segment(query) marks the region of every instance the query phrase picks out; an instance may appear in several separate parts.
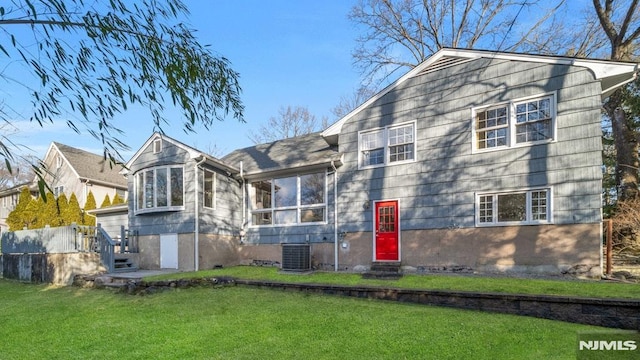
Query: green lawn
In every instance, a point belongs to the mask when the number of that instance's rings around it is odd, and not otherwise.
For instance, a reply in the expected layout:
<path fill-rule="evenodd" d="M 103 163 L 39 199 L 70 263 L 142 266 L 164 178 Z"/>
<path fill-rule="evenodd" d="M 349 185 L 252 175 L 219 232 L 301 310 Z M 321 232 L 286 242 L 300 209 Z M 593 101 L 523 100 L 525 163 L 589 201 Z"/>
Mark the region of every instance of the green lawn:
<path fill-rule="evenodd" d="M 575 359 L 577 333 L 583 331 L 593 331 L 601 328 L 541 319 L 407 304 L 239 287 L 178 289 L 145 296 L 132 296 L 109 291 L 71 287 L 58 288 L 0 280 L 0 359 L 9 359 L 279 359 Z"/>
<path fill-rule="evenodd" d="M 352 273 L 318 272 L 303 275 L 279 272 L 275 267 L 237 266 L 228 268 L 191 272 L 176 273 L 146 278 L 145 280 L 155 280 L 185 278 L 196 278 L 222 276 L 230 276 L 243 279 L 266 280 L 285 282 L 294 282 L 372 286 L 382 286 L 417 289 L 466 291 L 508 293 L 560 295 L 586 297 L 607 298 L 623 298 L 640 299 L 640 283 L 625 283 L 597 280 L 570 280 L 528 279 L 504 277 L 492 277 L 438 274 L 434 275 L 406 275 L 398 280 L 373 280 L 363 279 L 361 275 Z"/>

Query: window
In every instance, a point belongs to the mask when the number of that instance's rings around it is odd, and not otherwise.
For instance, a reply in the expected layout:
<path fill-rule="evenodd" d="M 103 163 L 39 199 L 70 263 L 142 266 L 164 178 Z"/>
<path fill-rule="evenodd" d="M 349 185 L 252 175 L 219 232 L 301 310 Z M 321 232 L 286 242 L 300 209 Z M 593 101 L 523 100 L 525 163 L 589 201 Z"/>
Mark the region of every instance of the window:
<path fill-rule="evenodd" d="M 479 111 L 476 116 L 477 120 L 476 126 L 477 128 L 477 145 L 479 149 L 498 147 L 507 145 L 507 134 L 508 130 L 507 111 L 507 106 L 502 106 L 500 107 Z"/>
<path fill-rule="evenodd" d="M 156 154 L 161 152 L 162 150 L 162 139 L 160 138 L 153 140 L 153 153 Z"/>
<path fill-rule="evenodd" d="M 512 192 L 498 193 L 478 194 L 476 199 L 477 207 L 476 222 L 478 226 L 495 225 L 509 225 L 528 224 L 551 223 L 551 189 L 547 188 L 545 189 L 525 190 Z"/>
<path fill-rule="evenodd" d="M 551 101 L 550 96 L 542 99 L 523 102 L 515 104 L 516 122 L 516 143 L 521 143 L 547 140 L 552 138 Z"/>
<path fill-rule="evenodd" d="M 135 180 L 134 178 L 136 197 L 136 210 L 140 212 L 166 210 L 181 210 L 184 206 L 183 167 L 157 167 L 143 170 L 135 174 Z"/>
<path fill-rule="evenodd" d="M 126 202 L 127 200 L 126 194 L 126 190 L 120 189 L 116 189 L 115 191 L 118 196 Z"/>
<path fill-rule="evenodd" d="M 208 170 L 204 170 L 204 174 L 203 197 L 203 203 L 204 207 L 209 208 L 215 208 L 215 192 L 216 180 L 215 173 Z"/>
<path fill-rule="evenodd" d="M 361 168 L 382 166 L 397 163 L 410 162 L 415 160 L 415 123 L 406 124 L 363 132 L 359 133 L 359 140 L 360 158 L 359 163 Z"/>
<path fill-rule="evenodd" d="M 541 97 L 519 100 L 499 105 L 474 109 L 473 113 L 474 121 L 474 150 L 488 150 L 520 146 L 527 144 L 555 140 L 555 93 Z"/>
<path fill-rule="evenodd" d="M 326 221 L 326 174 L 322 172 L 253 182 L 250 186 L 252 225 L 289 225 L 311 223 L 320 223 Z"/>
<path fill-rule="evenodd" d="M 55 186 L 53 190 L 54 197 L 56 198 L 64 193 L 64 186 Z"/>

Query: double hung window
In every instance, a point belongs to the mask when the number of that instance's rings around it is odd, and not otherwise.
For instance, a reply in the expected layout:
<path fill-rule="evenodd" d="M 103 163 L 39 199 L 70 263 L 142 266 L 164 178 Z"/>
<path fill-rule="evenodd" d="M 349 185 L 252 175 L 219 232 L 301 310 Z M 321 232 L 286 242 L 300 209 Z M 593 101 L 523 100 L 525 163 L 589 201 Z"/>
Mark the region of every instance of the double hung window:
<path fill-rule="evenodd" d="M 503 104 L 473 109 L 474 137 L 474 150 L 480 151 L 505 148 L 555 140 L 555 93 L 538 97 L 518 100 Z"/>
<path fill-rule="evenodd" d="M 415 160 L 415 123 L 409 123 L 361 132 L 359 134 L 359 160 L 360 168 L 375 167 L 406 162 L 410 162 Z"/>

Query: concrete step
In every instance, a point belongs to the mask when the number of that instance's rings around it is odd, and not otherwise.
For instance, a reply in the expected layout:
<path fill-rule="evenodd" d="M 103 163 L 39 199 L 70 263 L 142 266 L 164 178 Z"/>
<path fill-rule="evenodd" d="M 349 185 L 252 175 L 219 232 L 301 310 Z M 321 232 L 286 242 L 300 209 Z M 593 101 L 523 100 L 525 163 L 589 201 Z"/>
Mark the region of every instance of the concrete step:
<path fill-rule="evenodd" d="M 401 266 L 400 262 L 373 262 L 369 271 L 363 273 L 362 277 L 365 279 L 379 279 L 394 280 L 398 279 L 402 277 Z"/>
<path fill-rule="evenodd" d="M 371 266 L 371 271 L 376 272 L 383 272 L 400 273 L 401 271 L 401 263 L 399 262 L 373 262 Z"/>
<path fill-rule="evenodd" d="M 114 272 L 127 272 L 134 271 L 138 269 L 132 261 L 128 258 L 124 257 L 122 257 L 114 259 Z"/>

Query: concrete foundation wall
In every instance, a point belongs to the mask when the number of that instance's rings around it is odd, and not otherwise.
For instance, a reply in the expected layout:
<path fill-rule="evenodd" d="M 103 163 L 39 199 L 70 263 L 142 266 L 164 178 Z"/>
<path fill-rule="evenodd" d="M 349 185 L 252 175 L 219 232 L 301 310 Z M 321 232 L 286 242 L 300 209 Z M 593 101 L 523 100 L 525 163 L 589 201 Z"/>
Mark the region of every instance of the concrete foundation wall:
<path fill-rule="evenodd" d="M 92 274 L 107 271 L 100 263 L 99 255 L 95 253 L 60 253 L 56 254 L 3 254 L 2 269 L 2 275 L 4 278 L 36 283 L 51 283 L 59 285 L 71 285 L 75 276 L 82 274 Z"/>
<path fill-rule="evenodd" d="M 238 237 L 226 235 L 200 234 L 198 248 L 198 269 L 202 270 L 209 269 L 219 266 L 228 266 L 239 265 L 241 257 L 239 253 L 238 248 L 240 242 Z M 159 235 L 146 235 L 144 236 L 139 236 L 139 260 L 140 268 L 145 269 L 160 269 L 160 260 L 161 252 Z M 195 260 L 194 233 L 178 234 L 178 269 L 182 271 L 193 271 L 196 267 Z"/>
<path fill-rule="evenodd" d="M 199 270 L 211 269 L 220 266 L 225 266 L 223 267 L 238 265 L 240 261 L 239 247 L 240 241 L 239 237 L 235 236 L 221 235 L 205 234 L 199 236 L 199 252 L 198 256 L 199 260 Z"/>
<path fill-rule="evenodd" d="M 153 270 L 161 268 L 161 248 L 160 235 L 145 235 L 143 236 L 139 236 L 139 260 L 140 268 Z M 178 269 L 182 271 L 192 271 L 195 269 L 194 246 L 194 234 L 178 234 Z"/>
<path fill-rule="evenodd" d="M 266 245 L 244 245 L 239 247 L 240 264 L 245 265 L 273 265 L 280 266 L 282 262 L 282 246 L 279 244 L 270 244 Z M 311 265 L 313 269 L 324 270 L 333 270 L 335 262 L 334 259 L 334 243 L 310 243 Z"/>
<path fill-rule="evenodd" d="M 557 274 L 564 272 L 572 272 L 593 276 L 602 275 L 601 258 L 601 224 L 571 224 L 566 225 L 516 226 L 481 228 L 415 230 L 401 231 L 400 250 L 400 260 L 405 272 L 476 271 L 488 271 Z M 203 270 L 219 266 L 248 265 L 282 265 L 282 248 L 280 244 L 266 244 L 262 245 L 240 244 L 238 237 L 202 234 L 199 241 L 199 269 Z M 354 232 L 345 234 L 338 244 L 338 270 L 361 272 L 369 269 L 373 260 L 373 232 Z M 158 236 L 140 236 L 140 267 L 144 269 L 160 269 L 160 244 Z M 335 270 L 335 243 L 311 243 L 311 264 L 314 269 L 325 270 Z M 194 270 L 193 234 L 179 234 L 179 269 L 185 271 Z"/>
<path fill-rule="evenodd" d="M 142 236 L 142 235 L 138 237 L 139 243 L 139 265 L 141 269 L 149 269 L 151 270 L 160 268 L 160 239 L 158 235 L 150 235 Z"/>
<path fill-rule="evenodd" d="M 598 277 L 602 273 L 600 251 L 601 231 L 600 224 L 575 224 L 570 225 L 521 226 L 481 228 L 421 230 L 401 231 L 400 251 L 401 263 L 405 272 L 423 272 L 452 271 L 489 271 L 558 274 L 562 272 L 576 272 Z M 338 243 L 338 270 L 359 272 L 368 270 L 373 260 L 373 234 L 369 232 L 345 233 L 344 239 Z M 239 248 L 240 263 L 245 264 L 275 262 L 281 264 L 281 245 L 246 245 Z M 312 265 L 314 269 L 334 270 L 334 243 L 311 244 Z"/>

